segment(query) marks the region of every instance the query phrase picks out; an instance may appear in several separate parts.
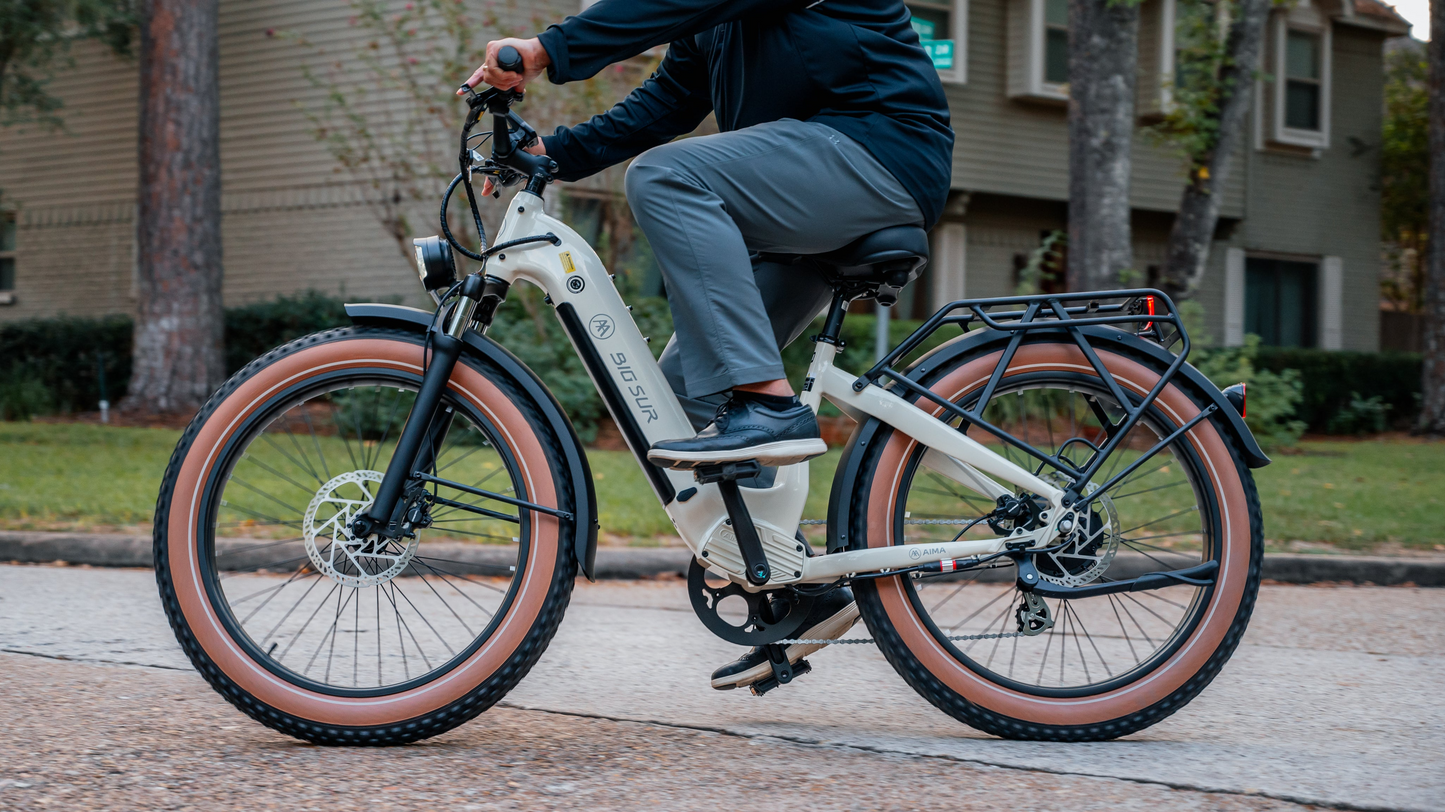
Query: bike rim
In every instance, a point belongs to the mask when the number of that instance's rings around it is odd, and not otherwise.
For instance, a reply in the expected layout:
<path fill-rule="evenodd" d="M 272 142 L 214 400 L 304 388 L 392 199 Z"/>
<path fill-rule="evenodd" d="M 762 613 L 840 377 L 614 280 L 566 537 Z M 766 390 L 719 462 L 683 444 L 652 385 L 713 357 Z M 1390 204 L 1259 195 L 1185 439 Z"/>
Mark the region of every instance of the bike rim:
<path fill-rule="evenodd" d="M 474 515 L 441 505 L 431 511 L 436 524 L 420 531 L 417 542 L 347 554 L 345 539 L 334 532 L 364 506 L 384 472 L 421 381 L 418 376 L 394 370 L 351 370 L 311 379 L 278 395 L 248 418 L 226 446 L 203 499 L 202 572 L 208 596 L 229 636 L 269 672 L 301 688 L 335 696 L 364 697 L 403 693 L 441 677 L 466 660 L 493 635 L 514 598 L 530 547 L 529 516 L 509 509 L 516 523 Z M 442 402 L 454 415 L 431 471 L 479 487 L 527 498 L 515 458 L 487 418 L 448 393 Z M 441 540 L 487 543 L 484 565 L 456 561 L 427 549 Z"/>
<path fill-rule="evenodd" d="M 1016 610 L 1023 597 L 1014 585 L 1014 565 L 1003 560 L 998 571 L 976 571 L 949 578 L 906 578 L 905 593 L 929 632 L 959 662 L 988 681 L 1022 693 L 1051 697 L 1079 697 L 1109 692 L 1146 676 L 1167 662 L 1199 624 L 1213 589 L 1184 586 L 1077 600 L 1047 599 L 1055 625 L 1037 636 L 1017 636 Z M 1065 587 L 1187 567 L 1219 558 L 1217 511 L 1199 460 L 1186 440 L 1180 438 L 1098 499 L 1100 518 L 1091 545 L 1035 560 L 1043 576 Z M 985 411 L 984 419 L 1053 454 L 1073 436 L 1102 441 L 1103 428 L 1085 398 L 1092 397 L 1117 419 L 1119 411 L 1098 379 L 1074 373 L 1035 373 L 1007 377 Z M 920 464 L 927 449 L 919 447 L 909 457 L 899 485 L 894 543 L 927 544 L 951 540 L 961 527 L 994 507 L 987 499 Z M 1172 424 L 1153 408 L 1094 480 L 1100 484 L 1172 430 Z M 970 433 L 1019 465 L 1047 476 L 1050 469 L 975 428 Z M 994 534 L 981 524 L 963 538 L 990 538 Z M 959 402 L 970 407 L 980 395 L 974 391 Z M 982 579 L 985 572 L 998 578 L 999 583 Z M 1087 454 L 1072 453 L 1075 462 Z"/>

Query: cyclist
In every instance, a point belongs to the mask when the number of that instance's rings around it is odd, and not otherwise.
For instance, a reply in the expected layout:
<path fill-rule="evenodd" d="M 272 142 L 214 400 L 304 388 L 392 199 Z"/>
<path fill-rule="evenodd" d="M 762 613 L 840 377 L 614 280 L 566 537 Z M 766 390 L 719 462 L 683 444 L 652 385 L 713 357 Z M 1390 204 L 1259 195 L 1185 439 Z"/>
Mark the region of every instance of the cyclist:
<path fill-rule="evenodd" d="M 661 266 L 676 331 L 659 363 L 699 431 L 696 436 L 654 443 L 647 458 L 663 467 L 692 468 L 702 464 L 753 459 L 772 466 L 798 462 L 826 452 L 813 412 L 799 402 L 785 377 L 779 349 L 794 341 L 828 303 L 832 291 L 821 278 L 803 269 L 759 261 L 758 254 L 817 254 L 836 249 L 880 228 L 911 224 L 931 228 L 942 212 L 951 177 L 953 134 L 943 88 L 900 0 L 602 0 L 531 39 L 506 38 L 488 43 L 485 62 L 468 81 L 511 90 L 545 74 L 553 84 L 586 79 L 608 66 L 665 43 L 669 48 L 658 70 L 612 109 L 572 128 L 559 128 L 531 149 L 556 160 L 559 179 L 572 182 L 634 157 L 625 180 L 627 199 Z M 850 594 L 844 588 L 817 602 L 801 637 L 826 639 L 846 632 L 858 616 Z M 725 689 L 751 684 L 771 674 L 765 655 L 758 649 L 713 673 L 713 687 Z M 497 52 L 508 44 L 519 50 L 524 66 L 521 76 L 496 70 Z M 717 119 L 718 134 L 675 140 L 696 129 L 710 113 Z M 793 663 L 819 646 L 791 646 L 787 655 Z"/>

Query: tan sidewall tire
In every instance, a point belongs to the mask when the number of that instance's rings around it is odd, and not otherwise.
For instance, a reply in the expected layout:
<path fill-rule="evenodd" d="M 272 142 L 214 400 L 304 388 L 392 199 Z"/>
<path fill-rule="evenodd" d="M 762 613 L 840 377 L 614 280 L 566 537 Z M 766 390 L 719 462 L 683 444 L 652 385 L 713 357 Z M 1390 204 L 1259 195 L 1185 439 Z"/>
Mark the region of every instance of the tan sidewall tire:
<path fill-rule="evenodd" d="M 1226 641 L 1232 646 L 1231 632 L 1242 609 L 1252 607 L 1257 568 L 1251 517 L 1252 483 L 1246 483 L 1228 445 L 1211 420 L 1204 420 L 1186 435 L 1215 488 L 1222 534 L 1221 570 L 1211 601 L 1197 627 L 1167 662 L 1134 682 L 1105 693 L 1075 698 L 1037 696 L 1008 689 L 989 681 L 959 662 L 927 629 L 898 578 L 876 581 L 876 595 L 903 656 L 915 662 L 930 679 L 968 704 L 1025 725 L 1077 727 L 1108 726 L 1172 699 L 1197 676 Z M 911 438 L 894 431 L 878 458 L 867 492 L 866 538 L 869 548 L 893 544 L 895 502 L 906 463 L 918 444 Z M 1004 378 L 1033 372 L 1068 372 L 1096 376 L 1085 358 L 1075 345 L 1050 343 L 1021 345 Z M 997 352 L 967 362 L 932 384 L 931 390 L 953 402 L 985 384 L 1002 354 Z M 1099 350 L 1100 359 L 1122 386 L 1139 395 L 1146 394 L 1159 379 L 1158 372 L 1126 356 Z M 1172 384 L 1158 398 L 1159 407 L 1177 426 L 1185 423 L 1202 410 L 1189 395 Z M 894 637 L 877 629 L 880 637 Z M 917 675 L 904 674 L 912 683 Z"/>
<path fill-rule="evenodd" d="M 355 727 L 394 725 L 448 708 L 495 675 L 518 653 L 548 601 L 559 562 L 560 524 L 554 517 L 534 514 L 530 522 L 529 553 L 507 614 L 485 642 L 467 660 L 436 679 L 399 694 L 373 697 L 332 696 L 308 690 L 282 679 L 249 656 L 227 633 L 208 597 L 198 557 L 202 494 L 226 443 L 242 427 L 246 418 L 281 392 L 319 375 L 355 368 L 383 369 L 421 375 L 422 346 L 402 337 L 382 337 L 369 333 L 319 343 L 288 353 L 254 371 L 223 398 L 205 418 L 183 455 L 168 506 L 166 560 L 178 608 L 206 659 L 240 690 L 273 710 L 317 725 Z M 488 418 L 512 454 L 529 497 L 544 505 L 559 503 L 546 451 L 526 417 L 491 380 L 463 360 L 453 373 L 449 390 Z"/>

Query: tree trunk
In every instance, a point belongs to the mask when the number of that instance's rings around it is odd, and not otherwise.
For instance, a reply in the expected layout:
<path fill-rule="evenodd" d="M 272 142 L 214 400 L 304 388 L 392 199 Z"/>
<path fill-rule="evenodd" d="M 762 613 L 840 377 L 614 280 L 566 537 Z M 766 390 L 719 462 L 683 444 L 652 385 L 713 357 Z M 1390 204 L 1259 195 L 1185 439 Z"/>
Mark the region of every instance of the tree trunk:
<path fill-rule="evenodd" d="M 1445 435 L 1445 0 L 1431 0 L 1431 39 L 1428 45 L 1429 73 L 1429 232 L 1426 262 L 1426 290 L 1422 409 L 1418 425 L 1420 431 L 1434 435 Z"/>
<path fill-rule="evenodd" d="M 1237 19 L 1231 22 L 1226 49 L 1229 61 L 1220 72 L 1216 144 L 1191 171 L 1170 236 L 1166 266 L 1159 285 L 1175 299 L 1189 298 L 1195 291 L 1205 270 L 1233 157 L 1246 138 L 1245 122 L 1250 110 L 1255 75 L 1261 63 L 1263 34 L 1273 3 L 1269 0 L 1240 0 L 1237 7 Z"/>
<path fill-rule="evenodd" d="M 198 410 L 224 377 L 220 200 L 217 0 L 143 0 L 141 27 L 138 222 L 138 309 L 134 335 L 133 373 L 123 408 L 132 411 L 169 412 Z"/>
<path fill-rule="evenodd" d="M 1133 0 L 1069 0 L 1069 105 L 1068 109 L 1070 186 L 1068 260 L 1068 288 L 1075 291 L 1117 287 L 1120 272 L 1133 267 L 1129 196 L 1137 75 L 1139 8 Z"/>

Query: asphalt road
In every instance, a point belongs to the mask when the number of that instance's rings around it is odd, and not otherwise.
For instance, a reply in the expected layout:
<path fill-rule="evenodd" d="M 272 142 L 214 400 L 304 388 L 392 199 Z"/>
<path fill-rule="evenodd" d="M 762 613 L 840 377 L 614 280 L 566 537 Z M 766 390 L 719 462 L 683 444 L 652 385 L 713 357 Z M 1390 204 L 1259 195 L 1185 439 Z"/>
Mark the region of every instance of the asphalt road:
<path fill-rule="evenodd" d="M 294 744 L 231 710 L 194 675 L 165 624 L 150 571 L 0 566 L 0 726 L 0 809 L 181 807 L 237 805 L 377 809 L 416 805 L 482 809 L 584 806 L 591 808 L 718 808 L 746 801 L 750 808 L 828 808 L 1265 809 L 1307 804 L 1353 809 L 1445 809 L 1445 589 L 1266 586 L 1246 640 L 1216 682 L 1183 711 L 1149 730 L 1116 742 L 1078 745 L 1008 742 L 984 736 L 938 712 L 907 688 L 872 646 L 836 647 L 813 656 L 814 672 L 764 697 L 709 689 L 706 675 L 737 650 L 711 637 L 692 616 L 678 582 L 580 584 L 560 633 L 537 667 L 500 709 L 429 743 L 387 751 L 331 750 Z"/>

